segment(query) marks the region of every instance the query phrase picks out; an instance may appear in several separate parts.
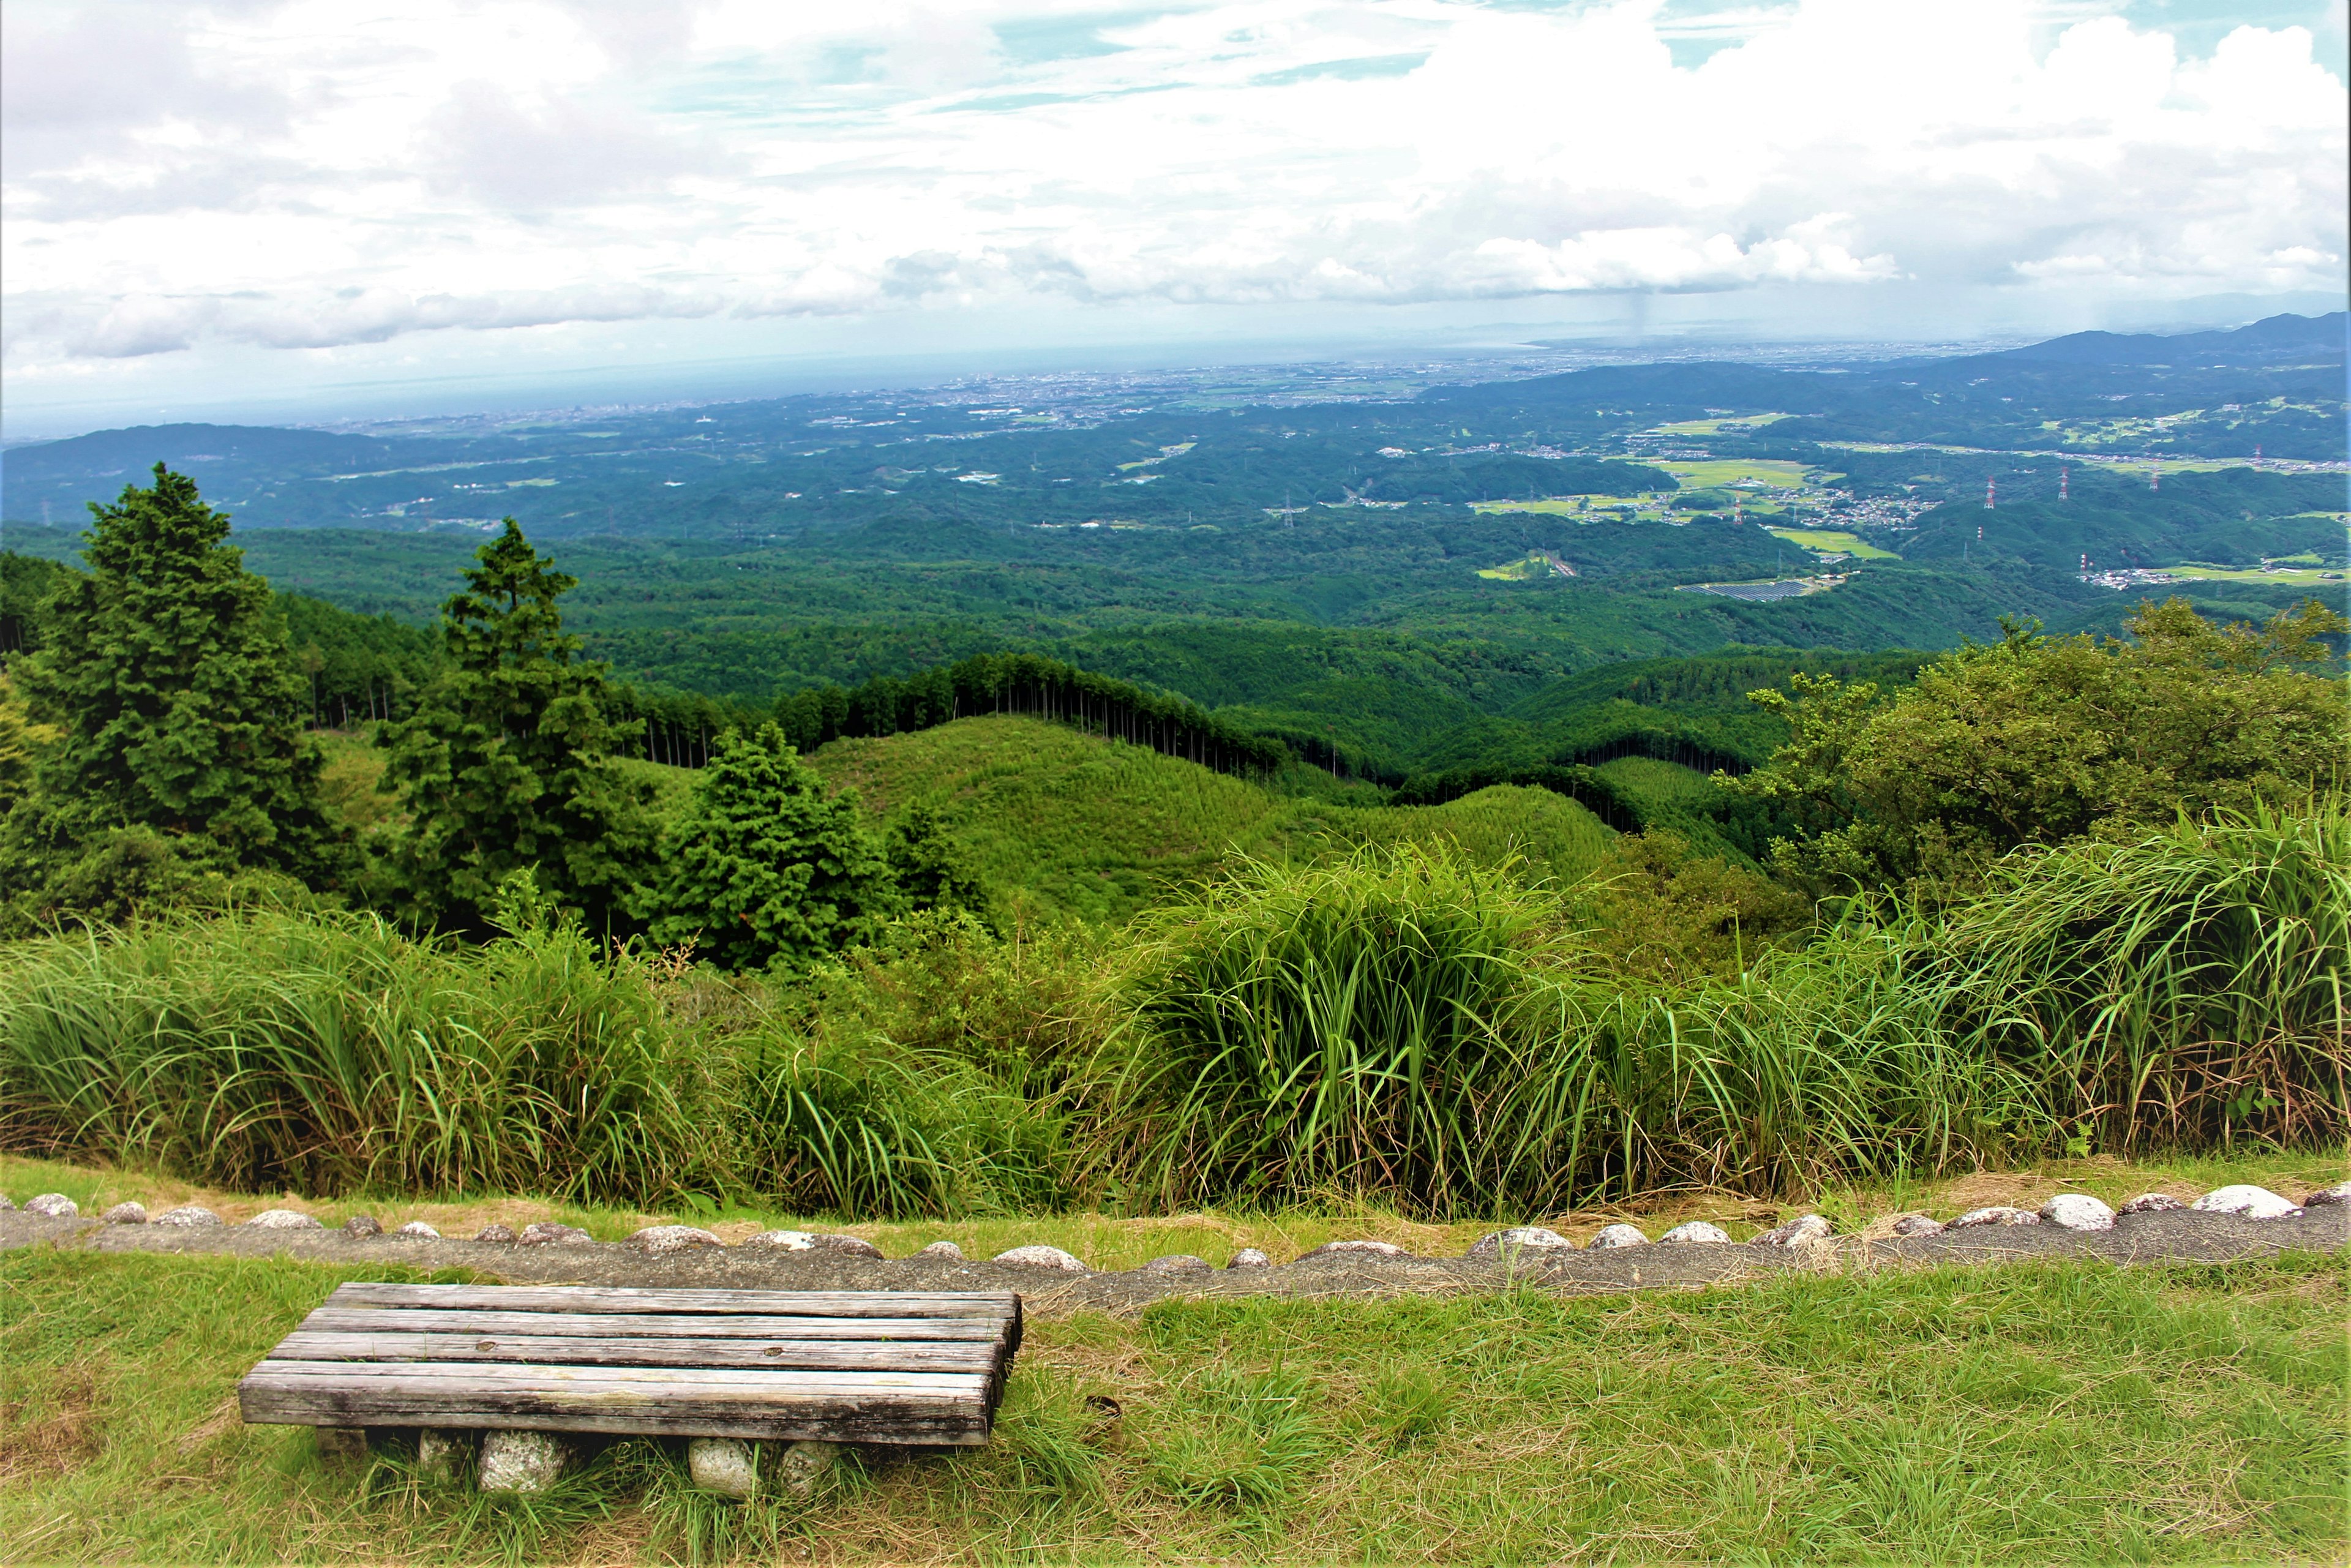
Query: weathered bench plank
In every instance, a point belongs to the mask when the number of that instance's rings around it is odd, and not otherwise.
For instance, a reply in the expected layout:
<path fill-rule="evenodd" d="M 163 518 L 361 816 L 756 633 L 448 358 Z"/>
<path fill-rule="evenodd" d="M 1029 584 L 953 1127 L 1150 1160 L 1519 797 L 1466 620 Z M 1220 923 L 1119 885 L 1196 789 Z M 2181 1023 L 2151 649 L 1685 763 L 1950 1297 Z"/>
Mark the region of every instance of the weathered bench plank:
<path fill-rule="evenodd" d="M 633 1435 L 973 1445 L 986 1442 L 990 1422 L 987 1377 L 977 1375 L 891 1373 L 865 1374 L 692 1368 L 585 1368 L 559 1365 L 270 1362 L 263 1362 L 239 1385 L 240 1403 L 246 1421 L 336 1427 L 406 1426 L 551 1429 Z"/>
<path fill-rule="evenodd" d="M 998 1343 L 1010 1336 L 1009 1318 L 895 1318 L 831 1319 L 755 1314 L 569 1313 L 524 1312 L 350 1308 L 330 1304 L 318 1309 L 303 1321 L 302 1329 L 340 1333 L 427 1332 L 501 1333 L 553 1336 L 626 1337 L 637 1334 L 723 1338 L 758 1338 L 880 1343 Z"/>
<path fill-rule="evenodd" d="M 995 1344 L 981 1343 L 832 1343 L 779 1340 L 768 1337 L 716 1339 L 696 1338 L 486 1335 L 480 1333 L 314 1332 L 306 1324 L 270 1351 L 271 1361 L 323 1362 L 521 1362 L 544 1364 L 743 1367 L 822 1370 L 926 1371 L 991 1374 L 999 1359 Z"/>
<path fill-rule="evenodd" d="M 329 1294 L 329 1304 L 338 1306 L 480 1308 L 509 1311 L 740 1313 L 751 1312 L 827 1317 L 944 1317 L 987 1318 L 1018 1314 L 1018 1295 L 1008 1292 L 790 1291 L 751 1290 L 664 1290 L 622 1287 L 430 1285 L 345 1282 Z"/>
<path fill-rule="evenodd" d="M 238 1385 L 246 1420 L 345 1428 L 376 1426 L 539 1429 L 632 1435 L 942 1444 L 984 1444 L 1021 1333 L 1020 1301 L 1015 1293 L 800 1291 L 425 1285 L 342 1284 Z"/>

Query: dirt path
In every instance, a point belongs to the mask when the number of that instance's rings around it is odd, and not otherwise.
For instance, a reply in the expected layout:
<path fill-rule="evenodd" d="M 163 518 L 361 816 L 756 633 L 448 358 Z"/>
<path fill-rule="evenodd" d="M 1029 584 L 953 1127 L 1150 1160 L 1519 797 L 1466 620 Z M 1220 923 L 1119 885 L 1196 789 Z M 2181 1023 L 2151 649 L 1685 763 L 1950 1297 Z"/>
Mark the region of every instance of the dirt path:
<path fill-rule="evenodd" d="M 1979 1227 L 1915 1239 L 1844 1238 L 1793 1249 L 1701 1243 L 1521 1254 L 1515 1262 L 1332 1253 L 1262 1269 L 1173 1272 L 1146 1270 L 1074 1275 L 1042 1267 L 918 1258 L 883 1260 L 825 1253 L 717 1246 L 655 1255 L 622 1244 L 523 1247 L 509 1243 L 224 1227 L 185 1229 L 0 1213 L 0 1250 L 45 1244 L 97 1250 L 204 1253 L 466 1270 L 504 1282 L 813 1290 L 1019 1290 L 1031 1312 L 1128 1312 L 1166 1297 L 1379 1295 L 1402 1291 L 1445 1293 L 1530 1285 L 1573 1293 L 1689 1288 L 1735 1281 L 1792 1268 L 1824 1271 L 2011 1261 L 2038 1258 L 2099 1258 L 2121 1264 L 2220 1264 L 2293 1250 L 2339 1251 L 2351 1242 L 2351 1206 L 2333 1206 L 2269 1221 L 2182 1210 L 2122 1216 L 2109 1232 L 2074 1232 L 2052 1226 Z"/>

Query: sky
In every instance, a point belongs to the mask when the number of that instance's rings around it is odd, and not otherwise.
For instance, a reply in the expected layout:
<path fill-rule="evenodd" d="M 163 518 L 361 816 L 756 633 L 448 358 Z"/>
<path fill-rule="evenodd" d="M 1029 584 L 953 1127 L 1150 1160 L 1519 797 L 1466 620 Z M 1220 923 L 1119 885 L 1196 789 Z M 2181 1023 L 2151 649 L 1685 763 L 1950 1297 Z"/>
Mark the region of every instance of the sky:
<path fill-rule="evenodd" d="M 1120 7 L 1049 0 L 9 0 L 0 17 L 0 433 L 14 438 L 236 410 L 316 420 L 393 401 L 441 413 L 528 389 L 741 387 L 880 366 L 960 371 L 1436 347 L 1557 337 L 1942 341 L 2104 328 L 2195 327 L 2340 306 L 2346 258 L 2346 0 L 1260 0 Z"/>

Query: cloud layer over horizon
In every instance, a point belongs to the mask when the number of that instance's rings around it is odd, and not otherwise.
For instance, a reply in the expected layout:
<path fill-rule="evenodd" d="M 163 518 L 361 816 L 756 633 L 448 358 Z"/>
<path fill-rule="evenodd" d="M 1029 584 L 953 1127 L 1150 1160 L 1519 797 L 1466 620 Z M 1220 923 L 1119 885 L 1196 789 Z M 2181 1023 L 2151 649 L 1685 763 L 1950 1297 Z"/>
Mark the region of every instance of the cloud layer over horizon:
<path fill-rule="evenodd" d="M 2241 25 L 2198 49 L 2104 7 L 1970 0 L 1805 0 L 1700 12 L 1652 0 L 1537 7 L 1432 0 L 1254 0 L 1110 11 L 1029 0 L 879 0 L 830 8 L 748 0 L 531 0 L 55 5 L 16 0 L 5 37 L 6 364 L 37 377 L 210 345 L 326 350 L 425 332 L 597 322 L 1111 306 L 1395 304 L 1592 293 L 1912 285 L 2113 290 L 2138 298 L 2341 289 L 2346 246 L 2346 92 L 2304 26 Z"/>

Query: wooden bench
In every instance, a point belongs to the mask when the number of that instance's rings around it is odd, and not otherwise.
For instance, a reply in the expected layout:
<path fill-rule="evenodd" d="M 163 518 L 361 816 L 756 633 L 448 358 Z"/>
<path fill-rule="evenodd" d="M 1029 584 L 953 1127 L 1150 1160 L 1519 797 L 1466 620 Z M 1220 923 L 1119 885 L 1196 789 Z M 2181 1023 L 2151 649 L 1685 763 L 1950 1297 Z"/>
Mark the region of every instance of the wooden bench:
<path fill-rule="evenodd" d="M 389 1427 L 964 1446 L 985 1444 L 1022 1332 L 1019 1296 L 1010 1293 L 758 1291 L 343 1283 L 238 1385 L 244 1420 L 344 1429 Z"/>

